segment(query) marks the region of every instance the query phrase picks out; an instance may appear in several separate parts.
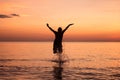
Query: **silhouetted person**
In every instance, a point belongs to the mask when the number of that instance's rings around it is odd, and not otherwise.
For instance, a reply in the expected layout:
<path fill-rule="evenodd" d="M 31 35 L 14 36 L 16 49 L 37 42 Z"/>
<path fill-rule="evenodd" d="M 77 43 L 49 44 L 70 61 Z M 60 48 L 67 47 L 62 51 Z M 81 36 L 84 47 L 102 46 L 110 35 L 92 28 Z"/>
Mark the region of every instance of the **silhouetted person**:
<path fill-rule="evenodd" d="M 55 35 L 55 38 L 53 46 L 53 53 L 62 53 L 63 49 L 62 51 L 62 40 L 64 32 L 72 25 L 74 24 L 69 24 L 63 31 L 61 27 L 58 28 L 58 31 L 53 30 L 49 25 L 48 23 L 47 26 Z"/>

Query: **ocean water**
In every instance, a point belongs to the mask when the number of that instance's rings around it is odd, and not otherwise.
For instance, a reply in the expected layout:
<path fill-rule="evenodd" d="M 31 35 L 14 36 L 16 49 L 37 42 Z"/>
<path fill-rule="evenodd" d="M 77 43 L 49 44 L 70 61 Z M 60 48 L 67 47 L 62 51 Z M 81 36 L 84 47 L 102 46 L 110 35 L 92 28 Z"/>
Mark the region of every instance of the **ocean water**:
<path fill-rule="evenodd" d="M 53 54 L 52 51 L 52 42 L 0 42 L 0 80 L 120 80 L 120 42 L 63 42 L 63 48 L 64 50 L 62 54 L 61 55 Z"/>

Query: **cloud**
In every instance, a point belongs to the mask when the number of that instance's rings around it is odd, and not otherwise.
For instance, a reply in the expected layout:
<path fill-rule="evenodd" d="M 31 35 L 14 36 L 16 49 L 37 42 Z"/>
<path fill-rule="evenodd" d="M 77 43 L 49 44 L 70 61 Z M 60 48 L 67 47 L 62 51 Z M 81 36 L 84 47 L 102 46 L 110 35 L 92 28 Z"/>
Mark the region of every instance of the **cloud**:
<path fill-rule="evenodd" d="M 11 18 L 11 16 L 3 14 L 0 14 L 0 18 Z"/>
<path fill-rule="evenodd" d="M 19 17 L 21 15 L 17 14 L 14 13 L 9 15 L 4 14 L 0 14 L 0 18 L 13 18 L 14 16 Z"/>
<path fill-rule="evenodd" d="M 17 14 L 10 14 L 13 16 L 18 16 L 19 17 L 21 15 Z"/>

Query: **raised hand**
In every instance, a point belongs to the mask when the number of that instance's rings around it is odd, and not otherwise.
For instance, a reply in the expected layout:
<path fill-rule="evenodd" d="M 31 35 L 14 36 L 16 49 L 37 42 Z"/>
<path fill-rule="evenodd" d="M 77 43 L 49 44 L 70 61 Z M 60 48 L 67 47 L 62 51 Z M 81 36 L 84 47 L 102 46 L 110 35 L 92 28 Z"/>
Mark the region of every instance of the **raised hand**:
<path fill-rule="evenodd" d="M 48 23 L 46 24 L 49 29 L 53 32 L 55 33 L 57 31 L 55 31 L 50 27 Z"/>
<path fill-rule="evenodd" d="M 70 24 L 67 26 L 75 25 L 73 24 L 74 23 Z"/>
<path fill-rule="evenodd" d="M 72 23 L 73 24 L 69 24 L 63 31 L 63 33 L 72 25 L 74 24 Z"/>
<path fill-rule="evenodd" d="M 49 27 L 49 26 L 48 22 L 46 25 Z"/>

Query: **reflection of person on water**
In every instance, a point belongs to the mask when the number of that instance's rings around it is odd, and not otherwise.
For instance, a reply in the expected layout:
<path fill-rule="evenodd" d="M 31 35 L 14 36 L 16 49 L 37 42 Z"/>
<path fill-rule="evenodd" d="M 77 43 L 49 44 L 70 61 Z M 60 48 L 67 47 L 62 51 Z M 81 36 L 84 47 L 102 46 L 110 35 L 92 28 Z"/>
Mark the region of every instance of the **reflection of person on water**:
<path fill-rule="evenodd" d="M 55 80 L 62 80 L 62 76 L 63 68 L 61 67 L 53 67 L 53 75 Z"/>
<path fill-rule="evenodd" d="M 53 52 L 56 53 L 62 53 L 62 40 L 64 32 L 72 25 L 74 24 L 69 24 L 63 31 L 61 27 L 58 28 L 58 31 L 53 30 L 49 25 L 48 23 L 47 26 L 55 35 L 55 38 L 53 48 Z"/>
<path fill-rule="evenodd" d="M 65 63 L 61 61 L 63 60 L 59 59 L 58 62 L 57 61 L 54 67 L 53 65 L 53 72 L 54 80 L 62 80 L 63 75 L 62 75 L 64 68 L 63 64 Z"/>

